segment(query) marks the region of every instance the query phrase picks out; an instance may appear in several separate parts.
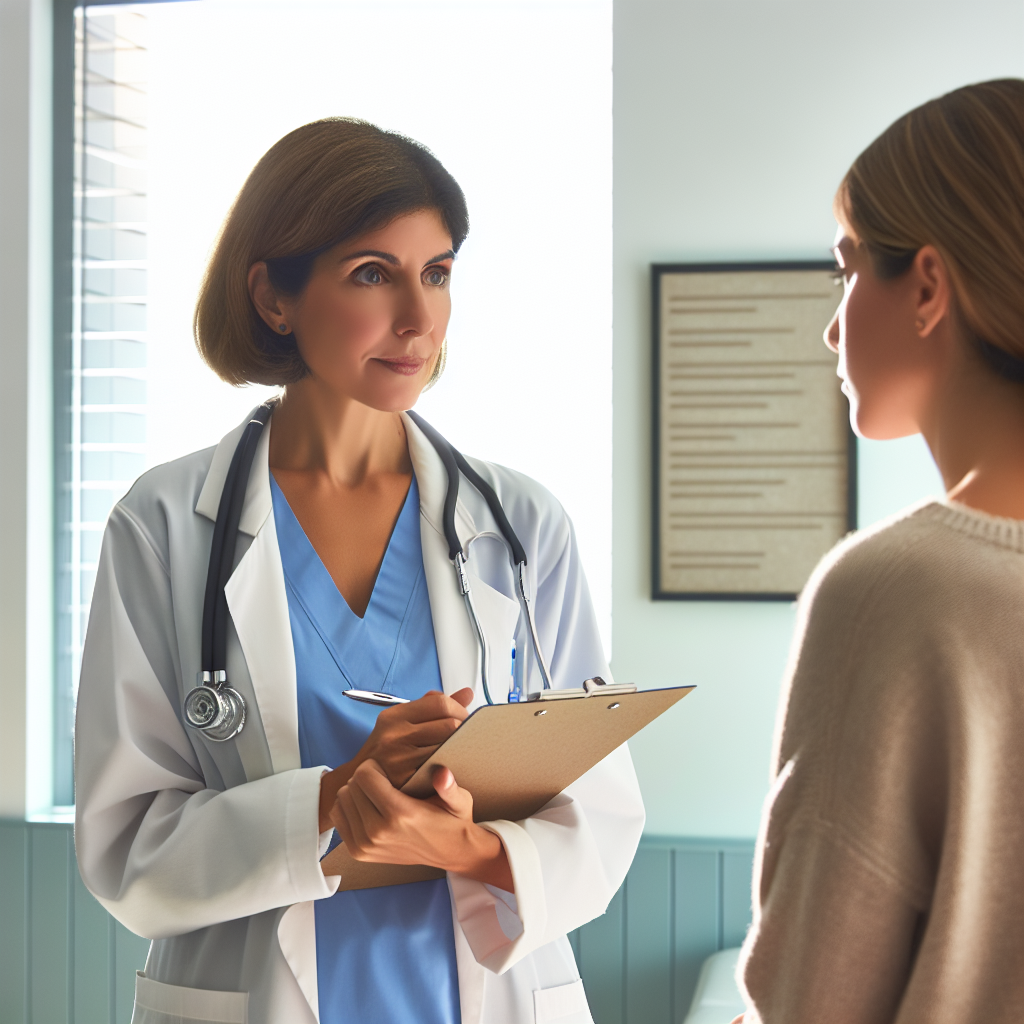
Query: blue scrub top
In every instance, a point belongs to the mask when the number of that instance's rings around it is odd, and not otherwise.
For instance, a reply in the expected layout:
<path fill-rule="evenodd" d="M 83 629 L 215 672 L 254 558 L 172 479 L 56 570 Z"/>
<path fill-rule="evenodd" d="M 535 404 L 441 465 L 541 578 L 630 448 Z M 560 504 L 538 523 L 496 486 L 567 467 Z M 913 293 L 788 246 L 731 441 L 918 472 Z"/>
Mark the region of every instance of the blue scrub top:
<path fill-rule="evenodd" d="M 271 475 L 274 514 L 287 591 L 296 666 L 301 766 L 338 766 L 354 757 L 370 733 L 381 708 L 342 697 L 343 690 L 351 688 L 386 692 L 413 699 L 442 686 L 422 560 L 418 488 L 414 477 L 383 559 L 365 615 L 360 619 L 348 606 L 295 517 L 277 483 Z M 445 879 L 340 893 L 314 903 L 320 1024 L 457 1024 L 461 1021 L 451 904 Z"/>

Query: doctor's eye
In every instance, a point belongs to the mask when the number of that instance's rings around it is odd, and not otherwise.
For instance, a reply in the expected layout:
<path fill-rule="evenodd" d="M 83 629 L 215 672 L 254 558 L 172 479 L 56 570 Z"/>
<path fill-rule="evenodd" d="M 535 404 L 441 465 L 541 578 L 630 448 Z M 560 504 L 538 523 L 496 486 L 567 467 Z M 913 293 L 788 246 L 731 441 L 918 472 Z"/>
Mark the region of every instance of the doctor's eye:
<path fill-rule="evenodd" d="M 384 283 L 384 276 L 380 267 L 376 264 L 371 263 L 360 267 L 353 274 L 353 280 L 361 284 L 368 285 L 378 285 Z"/>
<path fill-rule="evenodd" d="M 428 286 L 441 287 L 446 284 L 450 276 L 450 272 L 442 267 L 431 267 L 424 272 L 423 279 Z"/>

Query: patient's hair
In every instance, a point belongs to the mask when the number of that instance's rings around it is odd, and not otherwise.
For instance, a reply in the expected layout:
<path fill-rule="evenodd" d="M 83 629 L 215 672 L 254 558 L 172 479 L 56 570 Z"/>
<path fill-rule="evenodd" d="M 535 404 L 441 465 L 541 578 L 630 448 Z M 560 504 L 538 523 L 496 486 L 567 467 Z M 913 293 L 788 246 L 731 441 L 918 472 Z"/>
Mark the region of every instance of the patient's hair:
<path fill-rule="evenodd" d="M 356 119 L 328 118 L 304 125 L 280 139 L 253 168 L 225 220 L 201 287 L 194 316 L 194 339 L 204 360 L 224 380 L 235 385 L 250 383 L 281 385 L 301 379 L 307 372 L 292 335 L 279 336 L 266 324 L 253 305 L 248 288 L 248 272 L 253 264 L 264 260 L 274 289 L 286 295 L 300 295 L 311 275 L 315 258 L 343 240 L 383 227 L 399 216 L 422 210 L 436 210 L 452 239 L 453 250 L 458 251 L 470 228 L 465 198 L 457 183 L 428 149 L 407 138 Z"/>
<path fill-rule="evenodd" d="M 878 276 L 893 279 L 908 270 L 918 249 L 930 243 L 942 254 L 951 275 L 958 317 L 967 334 L 996 372 L 1015 380 L 1024 380 L 1024 95 L 1024 79 L 1004 79 L 963 87 L 916 108 L 896 121 L 854 161 L 836 195 L 836 214 L 867 248 Z"/>

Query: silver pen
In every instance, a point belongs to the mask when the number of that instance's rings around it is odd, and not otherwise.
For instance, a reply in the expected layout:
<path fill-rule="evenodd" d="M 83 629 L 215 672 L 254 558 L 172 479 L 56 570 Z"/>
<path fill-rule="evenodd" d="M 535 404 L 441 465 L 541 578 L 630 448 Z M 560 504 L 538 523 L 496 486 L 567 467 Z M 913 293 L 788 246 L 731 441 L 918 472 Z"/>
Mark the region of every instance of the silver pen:
<path fill-rule="evenodd" d="M 364 690 L 350 689 L 342 691 L 344 695 L 354 700 L 378 706 L 392 706 L 411 702 L 408 699 L 385 693 Z"/>

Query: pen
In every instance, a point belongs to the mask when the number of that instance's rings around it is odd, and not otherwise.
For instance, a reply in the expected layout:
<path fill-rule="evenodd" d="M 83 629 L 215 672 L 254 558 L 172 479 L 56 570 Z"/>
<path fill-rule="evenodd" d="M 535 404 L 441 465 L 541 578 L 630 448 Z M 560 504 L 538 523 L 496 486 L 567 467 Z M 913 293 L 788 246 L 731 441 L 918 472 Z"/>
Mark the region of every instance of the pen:
<path fill-rule="evenodd" d="M 516 682 L 516 655 L 517 649 L 514 637 L 511 643 L 511 665 L 510 680 L 508 698 L 508 703 L 516 703 L 521 702 L 522 693 Z"/>
<path fill-rule="evenodd" d="M 379 706 L 390 706 L 408 703 L 408 699 L 385 693 L 364 690 L 350 689 L 342 691 L 345 696 L 358 701 Z"/>

